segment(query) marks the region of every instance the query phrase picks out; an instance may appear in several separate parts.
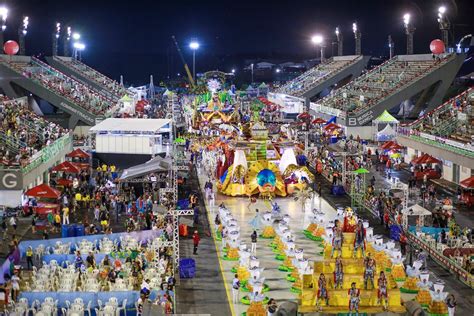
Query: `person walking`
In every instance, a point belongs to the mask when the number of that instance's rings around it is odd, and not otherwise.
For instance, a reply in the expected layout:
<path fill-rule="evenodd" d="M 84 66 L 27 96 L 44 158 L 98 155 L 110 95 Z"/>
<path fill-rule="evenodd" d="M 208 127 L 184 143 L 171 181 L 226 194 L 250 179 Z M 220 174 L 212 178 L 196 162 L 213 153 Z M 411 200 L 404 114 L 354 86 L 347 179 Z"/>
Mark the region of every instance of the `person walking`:
<path fill-rule="evenodd" d="M 251 235 L 251 253 L 256 254 L 257 240 L 257 233 L 255 229 Z"/>
<path fill-rule="evenodd" d="M 33 250 L 31 246 L 29 246 L 26 251 L 26 255 L 27 267 L 28 270 L 32 269 L 33 265 Z"/>
<path fill-rule="evenodd" d="M 456 307 L 457 303 L 455 298 L 453 294 L 449 294 L 446 300 L 446 303 L 448 307 L 448 312 L 449 316 L 454 316 L 455 314 Z"/>
<path fill-rule="evenodd" d="M 195 230 L 192 239 L 193 237 L 193 246 L 194 246 L 193 250 L 193 254 L 196 255 L 197 255 L 197 250 L 199 245 L 200 239 L 200 237 L 197 230 Z"/>
<path fill-rule="evenodd" d="M 69 225 L 70 221 L 69 220 L 69 207 L 66 205 L 65 205 L 62 210 L 63 214 L 63 225 Z"/>
<path fill-rule="evenodd" d="M 232 283 L 232 293 L 233 303 L 238 305 L 239 299 L 240 281 L 237 274 L 235 274 Z"/>

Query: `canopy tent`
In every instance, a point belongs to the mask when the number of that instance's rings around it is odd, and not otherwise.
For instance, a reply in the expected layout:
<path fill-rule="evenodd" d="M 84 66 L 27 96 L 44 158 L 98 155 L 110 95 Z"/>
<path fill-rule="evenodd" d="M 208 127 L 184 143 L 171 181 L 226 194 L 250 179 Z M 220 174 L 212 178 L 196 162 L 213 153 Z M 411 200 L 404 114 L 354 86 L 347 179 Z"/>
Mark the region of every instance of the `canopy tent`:
<path fill-rule="evenodd" d="M 474 188 L 474 176 L 472 176 L 460 182 L 460 185 L 465 188 L 472 189 Z"/>
<path fill-rule="evenodd" d="M 331 130 L 339 129 L 342 128 L 338 125 L 333 123 L 330 123 L 328 124 L 323 128 L 328 131 Z"/>
<path fill-rule="evenodd" d="M 73 182 L 72 180 L 67 179 L 63 178 L 59 178 L 56 182 L 57 185 L 63 186 L 65 187 L 72 186 Z"/>
<path fill-rule="evenodd" d="M 326 123 L 326 120 L 323 119 L 319 117 L 315 118 L 312 122 L 312 124 L 322 124 Z"/>
<path fill-rule="evenodd" d="M 150 160 L 145 163 L 128 168 L 123 171 L 118 181 L 125 181 L 129 179 L 136 178 L 148 174 L 156 172 L 166 172 L 172 169 L 172 160 L 168 158 L 164 158 L 157 156 Z"/>
<path fill-rule="evenodd" d="M 334 116 L 332 117 L 325 123 L 329 125 L 331 123 L 336 123 L 337 119 L 337 116 Z"/>
<path fill-rule="evenodd" d="M 360 168 L 356 170 L 355 169 L 354 173 L 359 174 L 366 174 L 370 172 L 366 169 L 364 168 Z"/>
<path fill-rule="evenodd" d="M 75 149 L 71 152 L 66 155 L 66 157 L 73 158 L 88 158 L 90 157 L 88 153 L 79 148 Z"/>
<path fill-rule="evenodd" d="M 311 116 L 308 112 L 304 112 L 302 113 L 301 113 L 297 115 L 297 119 L 301 120 L 305 120 L 312 117 Z"/>
<path fill-rule="evenodd" d="M 60 191 L 57 190 L 51 187 L 46 184 L 41 184 L 37 186 L 32 188 L 25 192 L 25 196 L 29 196 L 41 198 L 53 198 L 58 199 L 61 195 Z"/>
<path fill-rule="evenodd" d="M 80 168 L 71 162 L 67 161 L 65 161 L 52 168 L 52 171 L 60 172 L 73 173 L 78 173 L 80 172 Z"/>
<path fill-rule="evenodd" d="M 399 123 L 399 121 L 394 117 L 386 110 L 382 113 L 382 114 L 373 121 L 373 123 Z"/>
<path fill-rule="evenodd" d="M 405 229 L 408 229 L 408 216 L 415 216 L 419 217 L 418 225 L 421 227 L 425 226 L 424 225 L 424 217 L 427 216 L 431 216 L 432 214 L 430 211 L 423 207 L 417 204 L 416 204 L 406 208 L 401 211 L 402 215 L 403 225 Z"/>
<path fill-rule="evenodd" d="M 382 149 L 387 150 L 391 148 L 391 146 L 394 146 L 392 145 L 397 144 L 393 141 L 387 141 L 380 146 L 381 148 Z"/>
<path fill-rule="evenodd" d="M 382 141 L 386 140 L 391 139 L 396 136 L 396 132 L 390 124 L 387 124 L 384 129 L 380 130 L 382 131 L 377 132 L 376 139 L 378 141 Z"/>
<path fill-rule="evenodd" d="M 411 162 L 415 164 L 427 164 L 436 163 L 440 163 L 440 160 L 437 159 L 426 153 L 412 160 Z"/>
<path fill-rule="evenodd" d="M 120 101 L 125 102 L 132 102 L 133 100 L 132 98 L 127 95 L 129 94 L 125 94 L 120 100 Z"/>

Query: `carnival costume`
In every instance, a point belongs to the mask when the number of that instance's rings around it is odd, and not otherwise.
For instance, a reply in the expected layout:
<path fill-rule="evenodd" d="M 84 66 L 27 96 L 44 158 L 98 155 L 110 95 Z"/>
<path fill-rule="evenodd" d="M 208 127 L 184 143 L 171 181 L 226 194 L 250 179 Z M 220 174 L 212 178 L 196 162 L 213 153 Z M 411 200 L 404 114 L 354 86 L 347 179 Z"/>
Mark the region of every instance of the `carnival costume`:
<path fill-rule="evenodd" d="M 344 274 L 343 269 L 343 265 L 342 260 L 340 254 L 336 259 L 335 263 L 334 280 L 334 288 L 337 289 L 339 285 L 342 290 L 343 287 L 343 278 Z"/>
<path fill-rule="evenodd" d="M 356 288 L 351 288 L 348 290 L 349 300 L 349 315 L 352 315 L 352 311 L 355 310 L 356 312 L 356 316 L 358 316 L 358 312 L 360 300 L 360 290 Z"/>
<path fill-rule="evenodd" d="M 367 289 L 367 284 L 369 280 L 372 286 L 372 290 L 374 287 L 374 275 L 376 268 L 376 264 L 374 259 L 369 256 L 364 260 L 365 267 L 364 278 L 364 289 Z"/>

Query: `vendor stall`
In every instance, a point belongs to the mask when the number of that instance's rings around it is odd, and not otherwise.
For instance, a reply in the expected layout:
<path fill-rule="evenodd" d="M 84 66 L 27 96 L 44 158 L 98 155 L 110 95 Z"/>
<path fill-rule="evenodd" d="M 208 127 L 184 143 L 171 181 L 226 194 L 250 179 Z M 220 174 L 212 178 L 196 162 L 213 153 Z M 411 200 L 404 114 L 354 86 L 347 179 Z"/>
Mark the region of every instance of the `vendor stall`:
<path fill-rule="evenodd" d="M 35 197 L 37 200 L 37 205 L 33 207 L 34 211 L 39 218 L 44 218 L 50 213 L 54 213 L 59 211 L 60 206 L 58 201 L 61 195 L 61 192 L 51 187 L 46 184 L 41 184 L 25 192 L 25 196 L 31 197 Z"/>
<path fill-rule="evenodd" d="M 402 224 L 405 229 L 408 229 L 409 223 L 409 216 L 413 217 L 417 217 L 417 226 L 422 227 L 424 226 L 425 217 L 427 216 L 431 216 L 433 214 L 425 208 L 417 204 L 410 206 L 402 210 Z"/>
<path fill-rule="evenodd" d="M 393 139 L 396 135 L 396 131 L 399 121 L 394 117 L 386 110 L 379 116 L 379 117 L 372 121 L 372 126 L 374 138 L 375 141 L 385 141 Z M 380 130 L 381 126 L 383 128 Z"/>
<path fill-rule="evenodd" d="M 474 176 L 472 176 L 460 182 L 460 186 L 462 187 L 461 200 L 462 202 L 466 204 L 470 207 L 474 204 Z"/>
<path fill-rule="evenodd" d="M 425 175 L 426 175 L 428 179 L 438 179 L 441 177 L 441 173 L 430 166 L 433 164 L 437 164 L 441 162 L 441 161 L 427 154 L 424 154 L 416 158 L 411 161 L 412 164 L 418 165 L 415 169 L 415 177 L 418 181 L 419 180 L 423 179 Z"/>

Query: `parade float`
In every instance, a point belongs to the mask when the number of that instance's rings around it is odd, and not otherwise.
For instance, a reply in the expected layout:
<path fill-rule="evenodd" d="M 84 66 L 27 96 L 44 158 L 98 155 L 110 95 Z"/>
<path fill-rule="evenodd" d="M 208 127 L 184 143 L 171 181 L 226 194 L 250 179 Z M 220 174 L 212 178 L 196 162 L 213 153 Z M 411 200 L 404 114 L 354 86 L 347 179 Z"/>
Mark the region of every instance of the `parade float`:
<path fill-rule="evenodd" d="M 213 88 L 210 92 L 197 96 L 194 101 L 194 108 L 191 122 L 194 129 L 215 128 L 222 124 L 231 124 L 236 125 L 242 121 L 239 112 L 239 110 L 234 98 L 227 92 L 218 92 Z"/>

